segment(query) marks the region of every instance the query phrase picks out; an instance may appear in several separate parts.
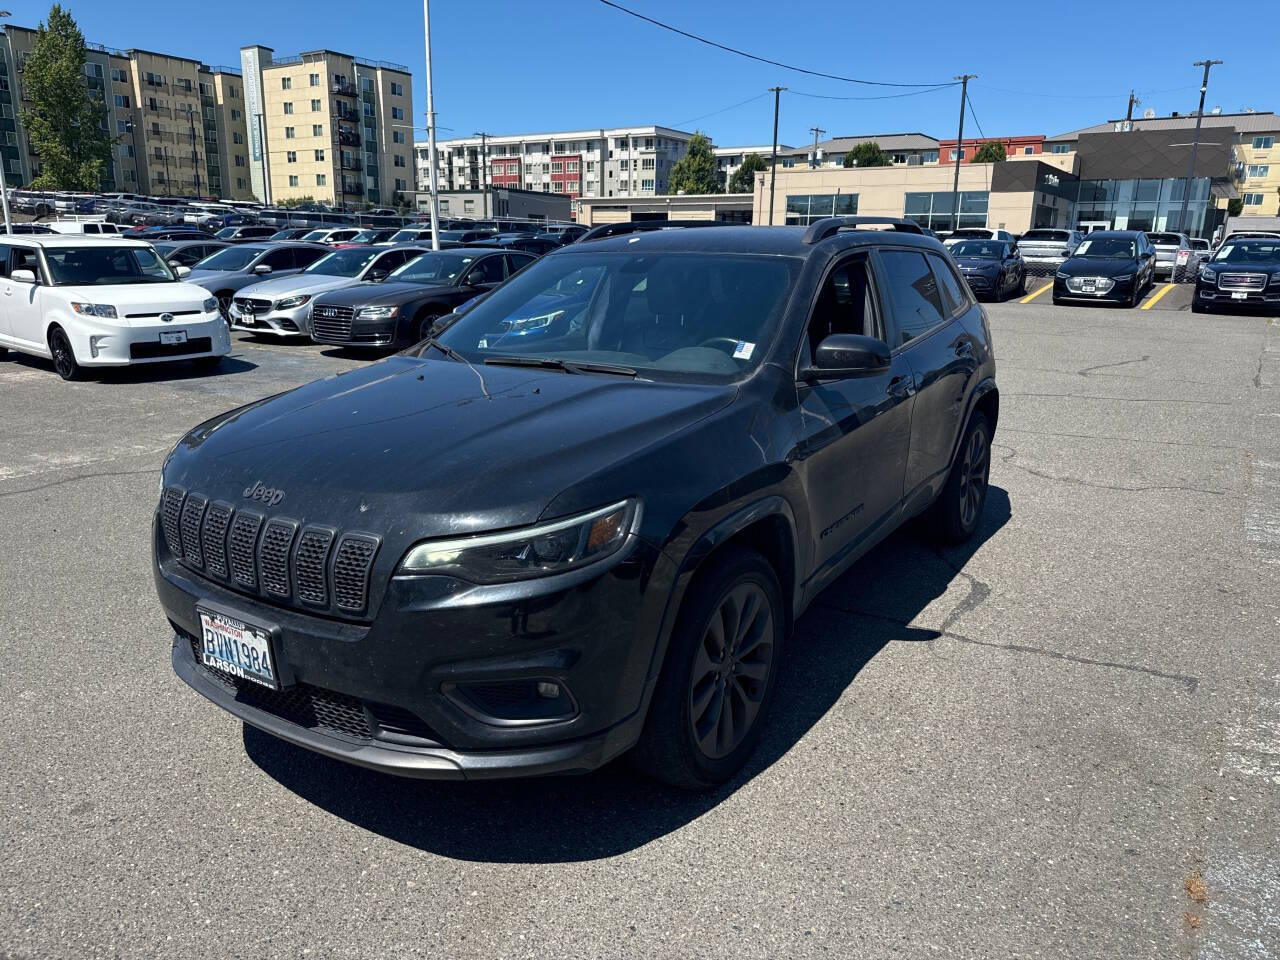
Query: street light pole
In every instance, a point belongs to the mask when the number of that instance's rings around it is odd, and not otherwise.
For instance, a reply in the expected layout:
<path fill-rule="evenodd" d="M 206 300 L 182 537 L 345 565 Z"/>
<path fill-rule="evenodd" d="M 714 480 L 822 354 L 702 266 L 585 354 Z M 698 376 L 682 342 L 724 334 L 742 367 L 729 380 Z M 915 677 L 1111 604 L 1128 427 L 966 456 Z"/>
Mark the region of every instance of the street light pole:
<path fill-rule="evenodd" d="M 191 141 L 192 141 L 192 160 L 195 173 L 195 184 L 197 197 L 200 195 L 201 185 L 199 170 L 198 152 L 196 146 L 196 140 L 192 107 L 188 105 L 187 110 L 189 121 Z"/>
<path fill-rule="evenodd" d="M 818 157 L 818 146 L 820 134 L 827 132 L 825 129 L 814 127 L 809 129 L 814 135 L 814 145 L 810 165 L 811 168 L 818 168 L 820 164 Z"/>
<path fill-rule="evenodd" d="M 484 132 L 477 132 L 472 135 L 481 137 L 479 180 L 479 185 L 482 192 L 482 201 L 483 217 L 488 218 L 493 216 L 489 208 L 490 201 L 487 180 L 487 140 L 488 134 Z"/>
<path fill-rule="evenodd" d="M 1186 233 L 1186 221 L 1190 193 L 1195 171 L 1199 137 L 1202 123 L 1209 73 L 1212 66 L 1223 64 L 1222 60 L 1207 59 L 1202 61 L 1196 61 L 1193 65 L 1203 67 L 1203 77 L 1200 89 L 1200 95 L 1190 161 L 1178 221 L 1178 232 Z"/>
<path fill-rule="evenodd" d="M 959 125 L 955 155 L 955 163 L 953 183 L 952 209 L 952 232 L 958 229 L 959 202 L 958 195 L 961 155 L 963 151 L 963 138 L 964 122 L 967 100 L 967 83 L 969 79 L 975 79 L 976 75 L 966 75 L 954 77 L 962 86 Z"/>
<path fill-rule="evenodd" d="M 778 86 L 770 89 L 775 93 L 775 105 L 773 131 L 773 143 L 771 156 L 769 206 L 769 224 L 774 225 L 774 203 L 776 176 L 778 128 L 780 97 L 780 93 L 787 88 Z"/>
<path fill-rule="evenodd" d="M 439 251 L 438 198 L 438 180 L 436 138 L 436 119 L 433 100 L 430 36 L 429 31 L 429 0 L 423 0 L 424 22 L 424 38 L 426 58 L 426 78 L 429 172 L 431 241 L 433 251 Z"/>
<path fill-rule="evenodd" d="M 4 168 L 4 158 L 0 155 L 0 202 L 3 206 L 3 211 L 5 223 L 5 230 L 6 234 L 12 234 L 13 232 L 7 187 Z M 0 19 L 7 19 L 10 15 L 10 11 L 4 10 L 0 12 Z"/>

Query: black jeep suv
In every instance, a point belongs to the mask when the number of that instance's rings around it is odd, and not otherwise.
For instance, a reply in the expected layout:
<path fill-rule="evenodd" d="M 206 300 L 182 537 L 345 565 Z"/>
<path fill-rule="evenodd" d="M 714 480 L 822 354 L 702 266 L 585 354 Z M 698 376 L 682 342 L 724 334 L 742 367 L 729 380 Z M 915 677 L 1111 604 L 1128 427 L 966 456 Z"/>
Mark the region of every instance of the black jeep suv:
<path fill-rule="evenodd" d="M 911 516 L 926 513 L 940 537 L 956 542 L 972 535 L 983 511 L 998 402 L 988 324 L 943 247 L 910 222 L 829 218 L 803 227 L 729 227 L 638 232 L 564 246 L 438 325 L 435 337 L 391 358 L 218 415 L 183 436 L 165 463 L 153 534 L 156 585 L 173 629 L 172 664 L 184 682 L 249 724 L 330 757 L 411 777 L 470 778 L 587 771 L 629 750 L 653 776 L 692 789 L 722 783 L 743 764 L 761 735 L 793 621 L 841 572 Z"/>

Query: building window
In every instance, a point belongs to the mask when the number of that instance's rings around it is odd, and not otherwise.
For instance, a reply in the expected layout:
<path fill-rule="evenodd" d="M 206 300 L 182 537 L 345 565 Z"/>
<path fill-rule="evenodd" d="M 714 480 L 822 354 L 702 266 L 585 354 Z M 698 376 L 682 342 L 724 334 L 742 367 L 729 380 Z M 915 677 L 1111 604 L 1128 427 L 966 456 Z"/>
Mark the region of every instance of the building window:
<path fill-rule="evenodd" d="M 1023 151 L 1023 155 L 1034 155 L 1034 148 L 1031 146 L 1024 146 Z"/>
<path fill-rule="evenodd" d="M 641 170 L 653 170 L 655 167 L 655 158 L 650 157 L 646 157 L 641 159 Z"/>
<path fill-rule="evenodd" d="M 234 157 L 234 165 L 238 167 L 242 167 L 246 166 L 246 159 L 244 155 L 235 154 Z"/>
<path fill-rule="evenodd" d="M 405 179 L 397 178 L 394 182 L 395 186 L 395 190 L 400 191 L 405 191 L 407 188 L 407 182 Z"/>
<path fill-rule="evenodd" d="M 1269 173 L 1269 165 L 1249 165 L 1247 168 L 1247 178 L 1266 178 Z"/>
<path fill-rule="evenodd" d="M 1243 206 L 1261 206 L 1263 202 L 1263 193 L 1245 193 L 1243 196 Z"/>
<path fill-rule="evenodd" d="M 1066 154 L 1070 152 L 1070 144 L 1053 144 L 1050 149 L 1051 154 Z"/>
<path fill-rule="evenodd" d="M 953 161 L 957 159 L 957 152 L 954 148 L 949 151 L 949 160 Z M 964 160 L 965 158 L 965 151 L 962 147 L 959 152 L 959 159 Z"/>
<path fill-rule="evenodd" d="M 322 149 L 318 149 L 314 151 L 314 157 L 315 161 L 320 162 L 325 161 L 325 151 Z"/>
<path fill-rule="evenodd" d="M 391 109 L 392 120 L 404 120 L 404 112 L 403 108 L 393 106 Z"/>
<path fill-rule="evenodd" d="M 786 203 L 785 223 L 789 225 L 808 225 L 816 220 L 835 215 L 855 215 L 858 211 L 858 194 L 837 194 L 805 195 L 787 195 Z"/>
<path fill-rule="evenodd" d="M 296 151 L 286 151 L 286 163 L 295 163 L 297 160 L 297 156 Z"/>
<path fill-rule="evenodd" d="M 320 85 L 320 74 L 316 73 L 310 73 L 309 76 L 309 85 L 313 87 Z"/>
<path fill-rule="evenodd" d="M 291 127 L 285 127 L 285 139 L 293 139 L 295 136 L 295 128 L 290 126 Z"/>
<path fill-rule="evenodd" d="M 923 227 L 935 230 L 950 230 L 952 222 L 952 194 L 949 190 L 930 193 L 905 193 L 905 216 Z M 986 226 L 989 193 L 985 191 L 965 191 L 960 194 L 959 228 Z"/>
<path fill-rule="evenodd" d="M 565 188 L 567 193 L 576 194 L 580 192 L 580 182 L 577 180 L 570 180 L 565 182 Z"/>
<path fill-rule="evenodd" d="M 403 131 L 392 131 L 392 137 L 393 143 L 401 144 L 405 144 L 405 135 Z"/>
<path fill-rule="evenodd" d="M 316 174 L 316 186 L 323 186 L 327 185 L 327 174 Z"/>
<path fill-rule="evenodd" d="M 244 140 L 242 135 L 238 132 L 232 132 L 232 140 L 233 144 L 243 144 Z"/>
<path fill-rule="evenodd" d="M 115 106 L 119 108 L 129 108 L 129 97 L 122 95 L 115 95 L 114 100 Z"/>
<path fill-rule="evenodd" d="M 233 121 L 237 121 L 241 119 L 241 112 L 235 108 L 230 111 L 231 118 Z"/>
<path fill-rule="evenodd" d="M 124 69 L 112 68 L 111 75 L 114 82 L 127 83 L 128 81 L 128 74 Z"/>
<path fill-rule="evenodd" d="M 283 105 L 283 110 L 284 114 L 291 115 L 294 111 L 294 106 L 292 102 L 285 102 Z"/>
<path fill-rule="evenodd" d="M 1251 146 L 1255 149 L 1269 149 L 1273 147 L 1274 143 L 1274 136 L 1258 136 L 1253 138 Z"/>
<path fill-rule="evenodd" d="M 619 164 L 620 172 L 628 172 L 629 168 L 629 159 L 622 159 Z"/>
<path fill-rule="evenodd" d="M 322 101 L 318 99 L 312 99 L 310 102 L 312 112 L 319 112 L 322 108 Z"/>
<path fill-rule="evenodd" d="M 281 78 L 281 88 L 286 90 L 291 89 L 291 78 L 286 76 Z"/>
<path fill-rule="evenodd" d="M 586 172 L 594 172 L 595 168 L 595 161 L 588 160 L 590 161 L 586 161 Z"/>
<path fill-rule="evenodd" d="M 404 90 L 402 84 L 395 82 L 390 83 L 391 94 L 394 96 L 403 96 Z"/>
<path fill-rule="evenodd" d="M 641 189 L 644 190 L 650 190 L 650 191 L 654 189 L 654 179 L 643 179 L 641 183 Z"/>
<path fill-rule="evenodd" d="M 117 120 L 117 129 L 118 133 L 125 133 L 130 132 L 129 122 L 126 120 Z"/>
<path fill-rule="evenodd" d="M 566 172 L 571 173 L 579 173 L 579 161 L 568 161 L 566 164 Z"/>
<path fill-rule="evenodd" d="M 323 136 L 323 125 L 317 124 L 312 126 L 312 136 L 319 137 Z"/>
<path fill-rule="evenodd" d="M 291 187 L 299 187 L 299 177 L 296 175 L 288 175 L 288 185 Z"/>
<path fill-rule="evenodd" d="M 404 156 L 396 153 L 393 157 L 393 166 L 402 168 L 406 166 L 406 160 Z"/>
<path fill-rule="evenodd" d="M 555 161 L 551 163 L 551 173 L 563 173 L 563 162 L 559 161 Z"/>

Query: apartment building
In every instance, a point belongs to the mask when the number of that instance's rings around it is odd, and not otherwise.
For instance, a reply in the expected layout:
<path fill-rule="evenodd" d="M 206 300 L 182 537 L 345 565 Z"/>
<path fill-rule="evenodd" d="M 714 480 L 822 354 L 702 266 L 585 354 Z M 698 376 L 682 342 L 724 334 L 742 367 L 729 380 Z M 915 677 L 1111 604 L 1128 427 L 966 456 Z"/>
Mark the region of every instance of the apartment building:
<path fill-rule="evenodd" d="M 774 146 L 770 143 L 758 146 L 743 146 L 713 147 L 713 153 L 716 159 L 717 169 L 722 185 L 727 189 L 728 185 L 746 158 L 753 153 L 759 154 L 768 165 Z M 778 144 L 779 151 L 791 151 L 795 148 L 785 144 Z"/>
<path fill-rule="evenodd" d="M 404 65 L 363 59 L 331 50 L 310 51 L 293 57 L 276 59 L 271 48 L 255 45 L 241 49 L 248 108 L 258 114 L 249 118 L 251 182 L 264 184 L 268 199 L 274 203 L 307 197 L 326 203 L 389 206 L 408 199 L 414 188 L 411 75 Z"/>
<path fill-rule="evenodd" d="M 954 164 L 958 158 L 961 164 L 969 163 L 982 145 L 989 141 L 995 141 L 1004 145 L 1007 158 L 1014 159 L 1029 157 L 1038 157 L 1043 154 L 1044 134 L 1015 136 L 966 138 L 959 148 L 959 155 L 957 159 L 957 140 L 953 138 L 939 140 L 939 148 L 942 164 Z"/>
<path fill-rule="evenodd" d="M 480 135 L 437 141 L 438 180 L 441 191 L 501 187 L 564 194 L 575 200 L 580 197 L 613 197 L 652 196 L 666 193 L 671 167 L 686 153 L 692 134 L 660 126 L 643 126 L 491 136 Z M 418 183 L 425 188 L 430 179 L 427 141 L 415 142 Z"/>
<path fill-rule="evenodd" d="M 103 170 L 102 189 L 163 195 L 249 197 L 247 189 L 239 192 L 222 173 L 222 163 L 234 164 L 237 151 L 245 162 L 243 109 L 234 105 L 241 98 L 239 81 L 228 76 L 220 82 L 216 78 L 230 68 L 210 68 L 193 59 L 137 49 L 117 50 L 88 43 L 83 74 L 87 94 L 104 103 L 103 128 L 113 139 L 111 163 Z M 40 161 L 22 129 L 21 107 L 31 105 L 23 90 L 21 77 L 36 38 L 36 30 L 7 24 L 0 39 L 0 150 L 9 186 L 24 186 L 40 173 Z"/>
<path fill-rule="evenodd" d="M 201 107 L 205 125 L 206 153 L 210 182 L 214 185 L 213 195 L 228 199 L 247 200 L 255 198 L 250 177 L 248 135 L 242 71 L 238 68 L 219 66 L 203 69 L 200 90 Z"/>
<path fill-rule="evenodd" d="M 789 169 L 797 167 L 842 167 L 845 154 L 862 143 L 875 142 L 890 155 L 895 166 L 935 165 L 939 163 L 940 143 L 938 139 L 916 132 L 837 137 L 817 142 L 816 158 L 813 145 L 785 149 L 779 148 L 778 165 L 780 169 Z"/>

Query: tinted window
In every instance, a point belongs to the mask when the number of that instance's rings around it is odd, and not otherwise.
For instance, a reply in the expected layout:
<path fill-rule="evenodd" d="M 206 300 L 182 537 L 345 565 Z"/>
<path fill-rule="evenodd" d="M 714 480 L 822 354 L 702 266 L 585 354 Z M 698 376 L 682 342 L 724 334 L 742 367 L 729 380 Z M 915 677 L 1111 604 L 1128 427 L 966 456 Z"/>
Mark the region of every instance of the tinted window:
<path fill-rule="evenodd" d="M 46 258 L 55 284 L 84 286 L 91 285 L 135 284 L 153 282 L 169 282 L 176 279 L 170 269 L 154 249 L 147 247 L 128 247 L 96 245 L 92 247 L 62 247 L 46 250 Z"/>
<path fill-rule="evenodd" d="M 943 321 L 943 311 L 937 284 L 923 254 L 918 252 L 887 250 L 881 253 L 886 273 L 886 283 L 893 302 L 893 314 L 896 324 L 899 345 L 917 337 Z"/>
<path fill-rule="evenodd" d="M 258 263 L 265 264 L 271 267 L 273 271 L 278 270 L 292 269 L 295 265 L 293 250 L 288 248 L 279 250 L 273 250 L 266 254 Z"/>
<path fill-rule="evenodd" d="M 1069 239 L 1069 235 L 1067 231 L 1059 230 L 1034 229 L 1023 234 L 1022 240 L 1067 242 Z"/>
<path fill-rule="evenodd" d="M 1212 258 L 1213 263 L 1229 263 L 1236 264 L 1251 263 L 1269 265 L 1280 265 L 1280 240 L 1241 240 L 1229 239 Z"/>
<path fill-rule="evenodd" d="M 389 272 L 397 268 L 420 254 L 422 251 L 415 249 L 390 250 L 378 258 L 372 269 Z"/>
<path fill-rule="evenodd" d="M 836 334 L 852 334 L 870 336 L 883 339 L 884 332 L 875 307 L 875 300 L 866 261 L 860 259 L 837 266 L 826 279 L 820 292 L 809 325 L 809 342 L 812 350 L 828 336 Z"/>
<path fill-rule="evenodd" d="M 1110 237 L 1093 235 L 1082 242 L 1076 251 L 1076 256 L 1081 256 L 1113 258 L 1127 258 L 1131 259 L 1136 256 L 1135 241 L 1126 237 Z"/>
<path fill-rule="evenodd" d="M 930 254 L 928 260 L 932 268 L 942 296 L 942 300 L 948 316 L 954 316 L 962 307 L 967 306 L 968 299 L 965 295 L 958 279 L 948 264 L 940 257 Z"/>
<path fill-rule="evenodd" d="M 8 276 L 9 272 L 9 268 L 10 248 L 5 245 L 0 245 L 0 276 Z"/>
<path fill-rule="evenodd" d="M 528 264 L 534 261 L 535 258 L 518 254 L 510 254 L 508 257 L 508 275 L 513 274 Z"/>
<path fill-rule="evenodd" d="M 503 261 L 503 256 L 492 256 L 480 261 L 467 276 L 466 282 L 473 285 L 493 283 L 500 283 L 505 277 Z"/>
<path fill-rule="evenodd" d="M 1169 245 L 1177 246 L 1181 243 L 1180 238 L 1177 234 L 1167 233 L 1148 233 L 1147 238 L 1152 244 Z"/>

